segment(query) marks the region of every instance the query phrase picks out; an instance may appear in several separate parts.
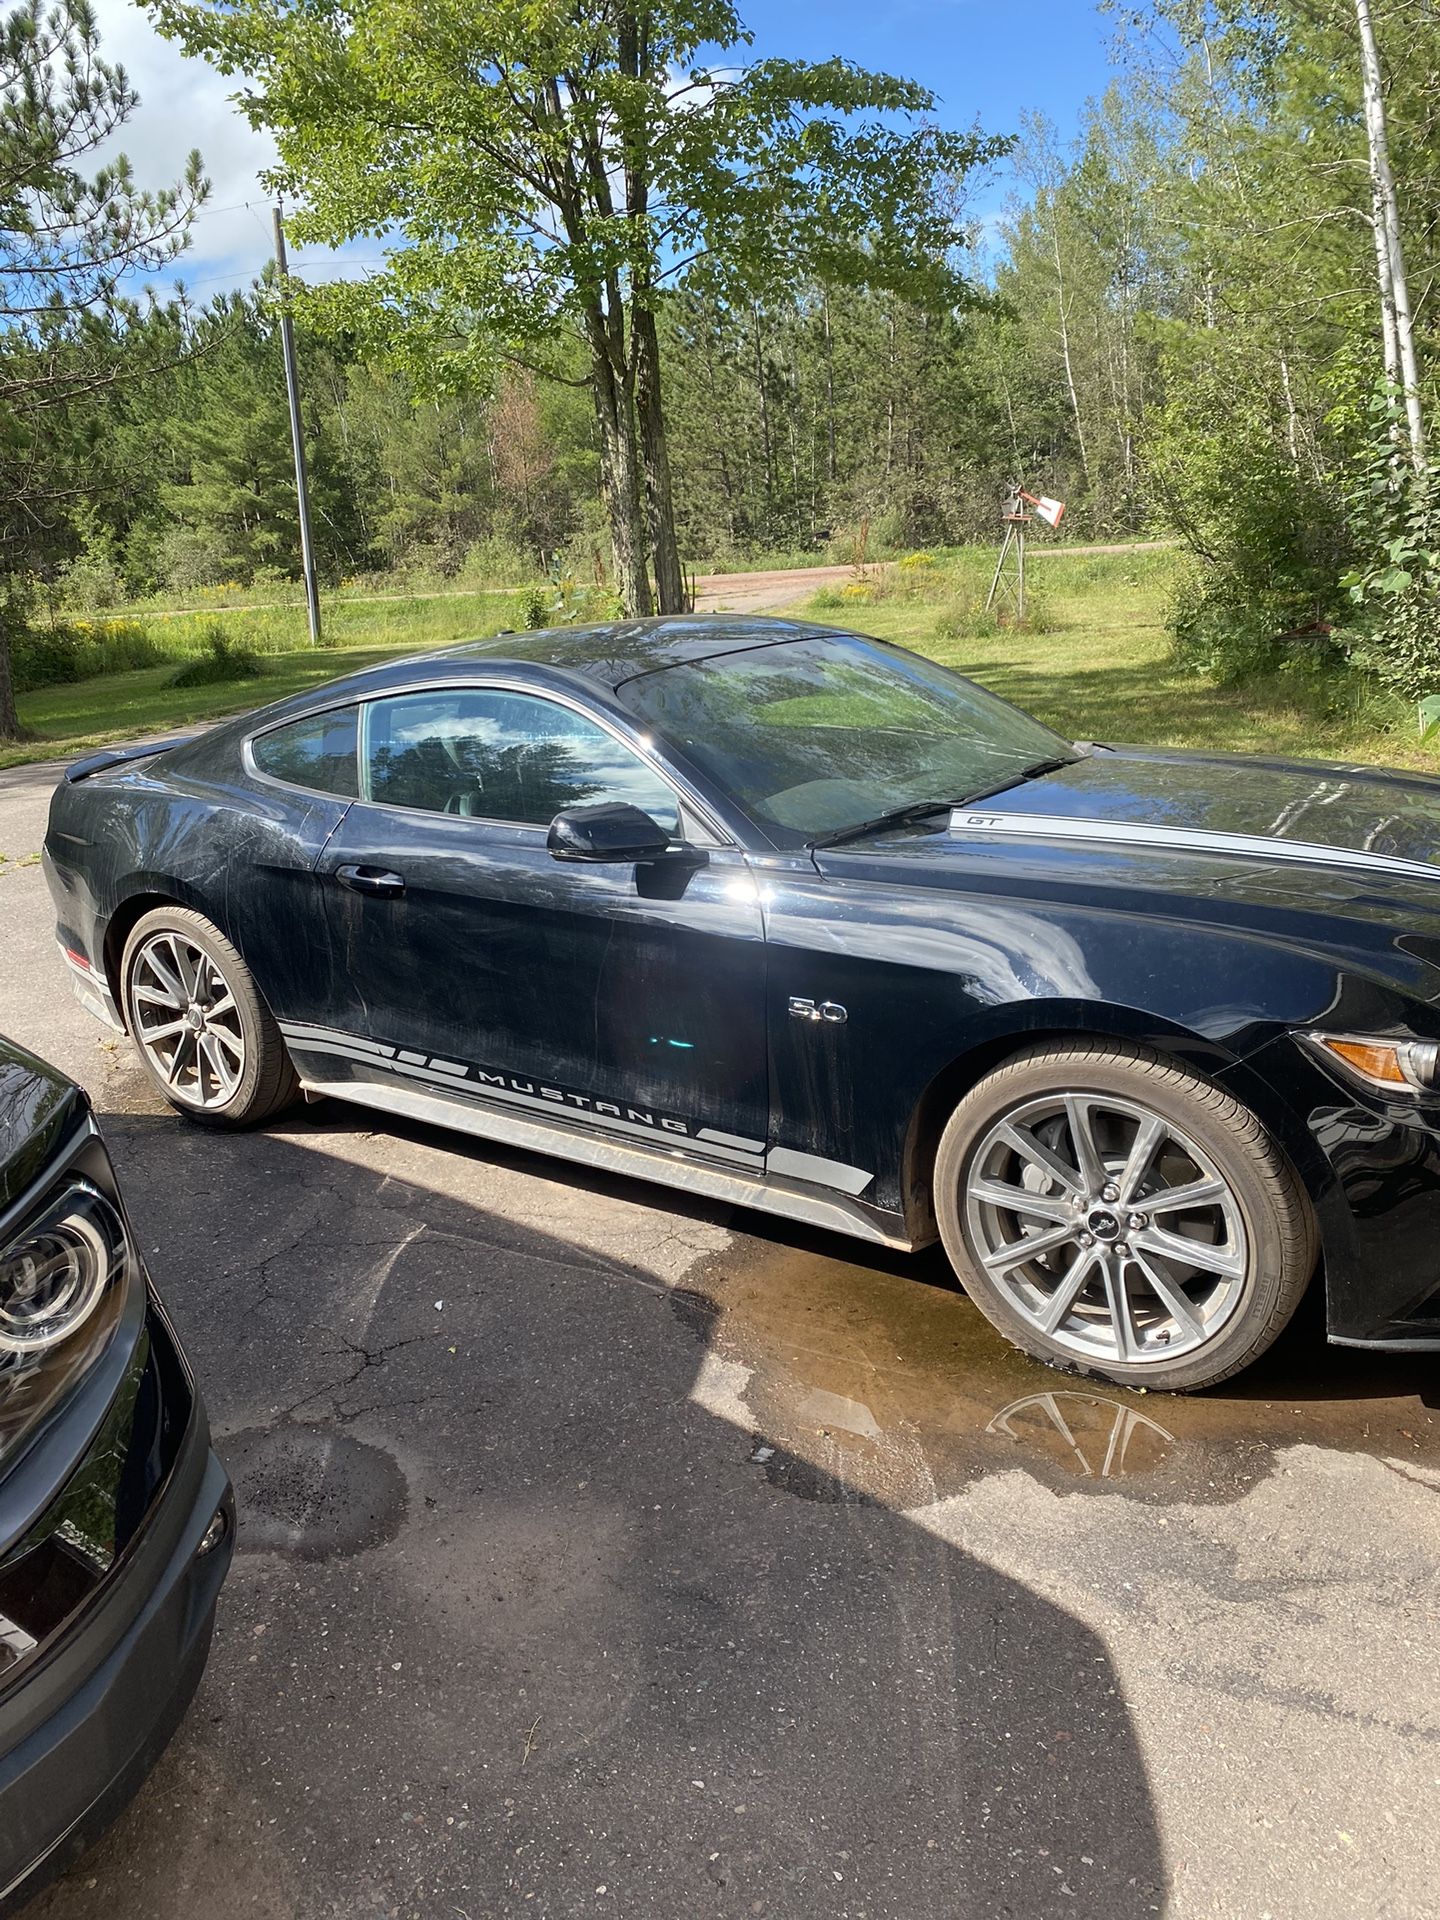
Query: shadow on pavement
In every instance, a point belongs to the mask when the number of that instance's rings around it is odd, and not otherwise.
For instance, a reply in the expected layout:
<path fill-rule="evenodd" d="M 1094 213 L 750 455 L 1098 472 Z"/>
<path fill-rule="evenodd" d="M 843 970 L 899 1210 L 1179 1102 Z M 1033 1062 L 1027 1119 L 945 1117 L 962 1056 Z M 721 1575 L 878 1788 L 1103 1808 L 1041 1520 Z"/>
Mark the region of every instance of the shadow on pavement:
<path fill-rule="evenodd" d="M 710 1301 L 469 1201 L 354 1164 L 306 1117 L 272 1133 L 216 1139 L 166 1117 L 102 1116 L 144 1242 L 202 1382 L 240 1496 L 241 1542 L 206 1683 L 176 1744 L 114 1835 L 35 1909 L 38 1920 L 457 1915 L 784 1916 L 1139 1916 L 1162 1912 L 1164 1869 L 1147 1777 L 1116 1674 L 1099 1638 L 1058 1607 L 917 1526 L 823 1461 L 808 1463 L 803 1490 L 768 1472 L 754 1434 L 725 1416 Z"/>

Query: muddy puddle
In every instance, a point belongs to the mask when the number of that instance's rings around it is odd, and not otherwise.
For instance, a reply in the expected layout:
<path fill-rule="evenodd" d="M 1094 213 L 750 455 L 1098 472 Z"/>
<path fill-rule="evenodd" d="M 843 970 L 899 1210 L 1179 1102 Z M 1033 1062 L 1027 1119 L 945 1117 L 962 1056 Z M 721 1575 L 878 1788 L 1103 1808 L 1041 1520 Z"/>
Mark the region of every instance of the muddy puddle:
<path fill-rule="evenodd" d="M 778 1487 L 808 1499 L 871 1498 L 905 1509 L 957 1494 L 984 1475 L 1021 1468 L 1062 1493 L 1108 1492 L 1156 1502 L 1234 1501 L 1271 1471 L 1284 1471 L 1283 1450 L 1300 1445 L 1373 1456 L 1440 1492 L 1440 1356 L 1370 1355 L 1326 1344 L 1318 1295 L 1259 1365 L 1218 1389 L 1186 1396 L 1134 1392 L 1056 1373 L 1010 1348 L 958 1291 L 935 1250 L 913 1259 L 865 1253 L 835 1258 L 835 1240 L 797 1237 L 790 1245 L 738 1235 L 731 1248 L 701 1269 L 676 1307 L 703 1331 L 714 1356 L 725 1362 L 756 1432 L 752 1457 Z"/>

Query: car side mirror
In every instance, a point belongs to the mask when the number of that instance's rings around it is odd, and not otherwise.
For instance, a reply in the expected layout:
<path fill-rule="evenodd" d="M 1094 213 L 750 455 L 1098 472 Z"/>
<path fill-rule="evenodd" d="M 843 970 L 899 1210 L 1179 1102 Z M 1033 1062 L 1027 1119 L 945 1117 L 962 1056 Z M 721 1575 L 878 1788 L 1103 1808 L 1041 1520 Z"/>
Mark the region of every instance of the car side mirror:
<path fill-rule="evenodd" d="M 556 815 L 550 826 L 546 845 L 554 858 L 561 861 L 617 864 L 654 860 L 670 850 L 670 835 L 649 815 L 631 803 L 607 802 L 569 808 Z"/>

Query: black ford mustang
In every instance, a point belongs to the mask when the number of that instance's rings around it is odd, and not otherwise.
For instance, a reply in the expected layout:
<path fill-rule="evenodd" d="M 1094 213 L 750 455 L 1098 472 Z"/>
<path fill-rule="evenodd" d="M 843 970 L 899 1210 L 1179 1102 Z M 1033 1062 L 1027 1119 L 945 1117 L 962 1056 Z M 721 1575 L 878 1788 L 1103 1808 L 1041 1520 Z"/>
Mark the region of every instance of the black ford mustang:
<path fill-rule="evenodd" d="M 671 1184 L 906 1248 L 940 1236 L 966 1290 L 1006 1337 L 1056 1365 L 1151 1387 L 1196 1388 L 1233 1374 L 1273 1341 L 1321 1264 L 1332 1339 L 1363 1345 L 1440 1348 L 1440 780 L 1348 768 L 1071 743 L 957 675 L 891 645 L 791 621 L 707 617 L 500 637 L 362 673 L 180 743 L 99 754 L 70 768 L 53 802 L 45 856 L 65 954 L 85 1004 L 131 1037 L 161 1091 L 193 1120 L 236 1125 L 272 1114 L 304 1088 Z"/>

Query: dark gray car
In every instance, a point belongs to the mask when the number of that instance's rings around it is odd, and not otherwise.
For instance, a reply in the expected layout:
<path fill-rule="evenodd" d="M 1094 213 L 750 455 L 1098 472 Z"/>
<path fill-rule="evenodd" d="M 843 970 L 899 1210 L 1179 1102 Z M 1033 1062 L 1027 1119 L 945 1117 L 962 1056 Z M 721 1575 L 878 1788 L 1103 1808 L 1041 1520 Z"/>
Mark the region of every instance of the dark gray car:
<path fill-rule="evenodd" d="M 193 1378 L 140 1259 L 105 1147 L 82 1091 L 39 1060 L 0 1040 L 0 1915 L 11 1912 L 78 1856 L 126 1802 L 161 1752 L 194 1692 L 208 1654 L 217 1596 L 233 1551 L 233 1501 Z"/>

